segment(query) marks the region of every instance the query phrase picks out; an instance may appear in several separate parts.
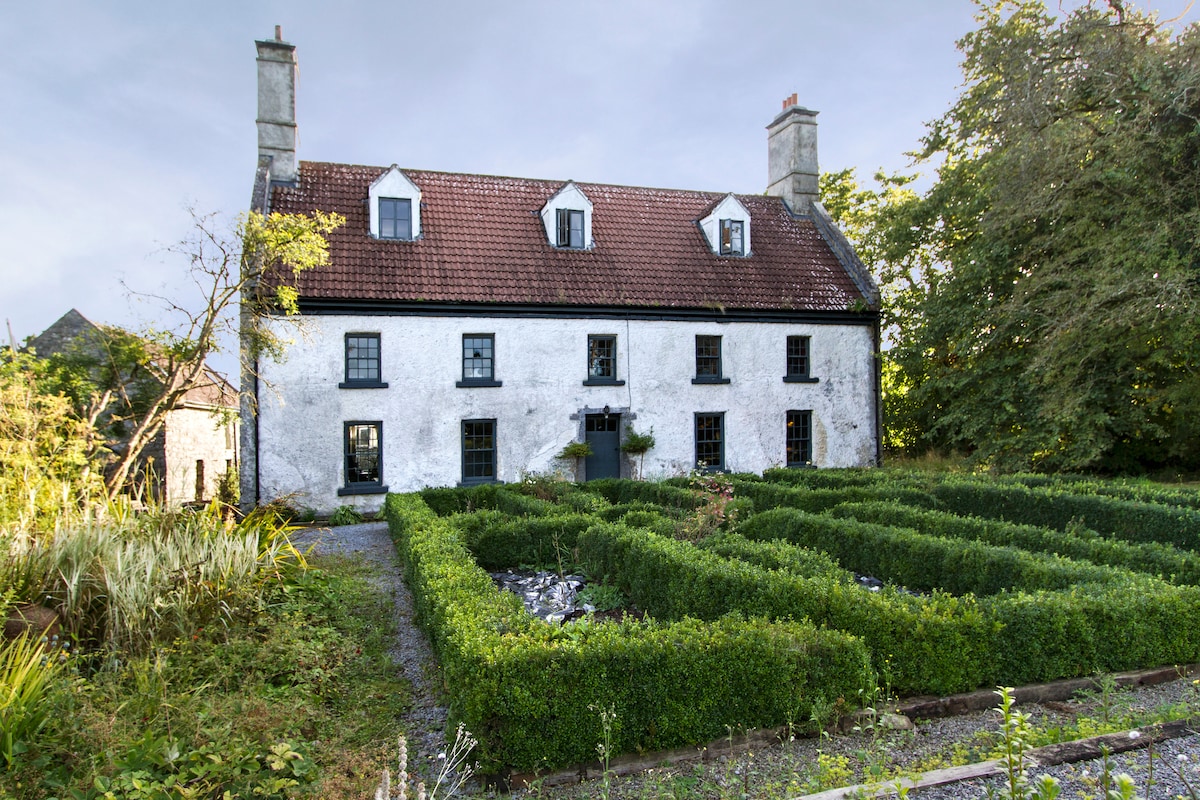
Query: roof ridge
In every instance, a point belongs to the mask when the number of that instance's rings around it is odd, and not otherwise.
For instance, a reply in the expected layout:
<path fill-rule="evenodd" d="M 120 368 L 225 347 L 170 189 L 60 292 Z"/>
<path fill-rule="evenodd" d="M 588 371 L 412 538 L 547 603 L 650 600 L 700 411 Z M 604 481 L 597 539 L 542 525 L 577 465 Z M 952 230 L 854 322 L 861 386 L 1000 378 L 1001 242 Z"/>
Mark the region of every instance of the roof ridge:
<path fill-rule="evenodd" d="M 395 165 L 382 166 L 337 162 L 301 160 L 300 166 L 331 167 L 377 171 L 381 174 L 396 166 L 407 175 L 439 175 L 444 176 L 530 182 L 561 187 L 571 183 L 581 187 L 605 187 L 671 193 L 713 196 L 720 198 L 732 195 L 738 198 L 760 198 L 769 196 L 761 193 L 741 193 L 729 190 L 692 189 L 654 186 L 638 184 L 611 183 L 573 179 L 541 178 L 523 176 L 412 168 Z"/>

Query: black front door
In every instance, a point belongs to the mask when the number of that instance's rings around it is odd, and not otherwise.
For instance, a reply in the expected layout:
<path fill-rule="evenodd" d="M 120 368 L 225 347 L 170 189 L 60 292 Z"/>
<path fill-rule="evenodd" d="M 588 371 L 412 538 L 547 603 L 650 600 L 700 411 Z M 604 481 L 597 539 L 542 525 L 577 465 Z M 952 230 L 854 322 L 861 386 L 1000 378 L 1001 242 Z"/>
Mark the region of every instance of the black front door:
<path fill-rule="evenodd" d="M 585 441 L 591 446 L 592 454 L 585 458 L 584 466 L 585 480 L 620 477 L 619 424 L 620 414 L 592 414 L 585 417 Z"/>

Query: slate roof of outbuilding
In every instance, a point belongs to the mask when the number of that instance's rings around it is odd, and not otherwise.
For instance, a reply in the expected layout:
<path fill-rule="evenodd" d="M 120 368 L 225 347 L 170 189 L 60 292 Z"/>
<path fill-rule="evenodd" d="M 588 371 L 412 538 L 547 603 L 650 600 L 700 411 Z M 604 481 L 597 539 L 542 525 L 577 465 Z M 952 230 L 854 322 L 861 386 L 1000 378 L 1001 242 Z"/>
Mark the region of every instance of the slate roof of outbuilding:
<path fill-rule="evenodd" d="M 379 240 L 369 236 L 368 186 L 388 168 L 302 161 L 296 187 L 274 186 L 270 210 L 303 214 L 317 209 L 344 214 L 347 223 L 329 236 L 331 264 L 302 274 L 297 285 L 302 299 L 399 302 L 485 303 L 838 312 L 861 306 L 865 298 L 810 218 L 792 216 L 779 198 L 754 195 L 736 195 L 751 215 L 752 254 L 747 257 L 721 257 L 711 252 L 698 223 L 726 193 L 576 183 L 593 204 L 593 249 L 572 250 L 553 247 L 548 241 L 539 211 L 566 182 L 414 170 L 403 171 L 422 191 L 420 238 L 414 241 Z"/>

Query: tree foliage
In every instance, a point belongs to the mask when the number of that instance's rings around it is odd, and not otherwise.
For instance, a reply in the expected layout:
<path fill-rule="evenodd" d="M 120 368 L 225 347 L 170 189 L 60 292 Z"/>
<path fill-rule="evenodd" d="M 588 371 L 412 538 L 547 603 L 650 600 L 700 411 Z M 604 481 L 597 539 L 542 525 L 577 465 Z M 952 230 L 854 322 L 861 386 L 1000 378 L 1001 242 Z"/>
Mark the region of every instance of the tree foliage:
<path fill-rule="evenodd" d="M 15 529 L 49 528 L 67 510 L 80 508 L 103 494 L 99 472 L 93 468 L 93 462 L 103 443 L 90 420 L 78 414 L 71 400 L 56 390 L 56 379 L 50 376 L 48 363 L 9 347 L 0 348 L 0 524 L 13 525 Z"/>
<path fill-rule="evenodd" d="M 1058 18 L 1037 1 L 980 3 L 979 28 L 961 40 L 965 85 L 949 112 L 929 125 L 917 163 L 937 166 L 935 184 L 921 195 L 895 191 L 895 184 L 866 192 L 866 254 L 884 273 L 895 387 L 906 401 L 889 424 L 920 436 L 922 445 L 965 450 L 978 462 L 1002 469 L 1129 471 L 1160 466 L 1200 467 L 1200 325 L 1197 321 L 1200 247 L 1200 27 L 1193 25 L 1175 36 L 1154 18 L 1111 0 L 1109 4 L 1087 3 Z"/>
<path fill-rule="evenodd" d="M 231 232 L 220 230 L 213 215 L 195 217 L 193 235 L 173 249 L 189 260 L 189 276 L 197 289 L 198 303 L 164 300 L 169 309 L 185 322 L 175 331 L 152 332 L 143 367 L 155 374 L 159 387 L 146 398 L 144 409 L 132 419 L 126 447 L 106 481 L 110 497 L 123 490 L 142 451 L 161 429 L 168 413 L 181 405 L 186 395 L 205 380 L 206 359 L 221 349 L 223 341 L 233 339 L 240 327 L 234 311 L 240 298 L 257 311 L 273 310 L 288 316 L 297 312 L 297 295 L 288 278 L 328 263 L 326 235 L 345 222 L 340 215 L 314 211 L 312 215 L 248 213 L 240 216 Z M 251 356 L 281 354 L 284 342 L 262 322 L 262 314 L 251 314 L 241 332 L 247 339 Z"/>

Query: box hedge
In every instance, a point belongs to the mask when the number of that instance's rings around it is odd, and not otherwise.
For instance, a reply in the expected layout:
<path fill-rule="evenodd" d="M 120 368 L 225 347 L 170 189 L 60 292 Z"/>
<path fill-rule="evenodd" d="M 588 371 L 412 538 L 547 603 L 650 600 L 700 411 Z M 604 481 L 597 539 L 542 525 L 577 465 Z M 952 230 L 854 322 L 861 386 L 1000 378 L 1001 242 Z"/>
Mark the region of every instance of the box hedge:
<path fill-rule="evenodd" d="M 766 569 L 738 560 L 728 559 L 680 541 L 617 525 L 600 525 L 587 530 L 579 539 L 580 558 L 591 574 L 621 588 L 637 606 L 659 619 L 676 620 L 691 616 L 712 621 L 732 612 L 766 616 L 772 619 L 807 619 L 821 627 L 841 630 L 861 638 L 872 653 L 872 661 L 896 691 L 913 694 L 959 692 L 992 683 L 989 656 L 997 626 L 978 612 L 974 598 L 958 598 L 939 593 L 931 597 L 915 597 L 890 590 L 874 593 L 857 586 L 850 575 L 807 577 Z"/>
<path fill-rule="evenodd" d="M 737 533 L 754 540 L 784 539 L 800 546 L 826 551 L 845 568 L 925 593 L 936 589 L 956 594 L 989 595 L 1008 590 L 1064 589 L 1080 583 L 1109 582 L 1133 578 L 1129 571 L 1006 546 L 995 546 L 972 540 L 925 535 L 914 530 L 808 513 L 793 509 L 779 509 L 759 514 L 738 527 Z"/>
<path fill-rule="evenodd" d="M 1200 510 L 1092 495 L 1073 494 L 1068 491 L 1012 485 L 987 484 L 973 481 L 953 481 L 931 487 L 930 492 L 939 502 L 942 509 L 961 515 L 974 515 L 1066 531 L 1082 526 L 1126 541 L 1170 544 L 1185 550 L 1200 550 Z"/>
<path fill-rule="evenodd" d="M 821 706 L 854 697 L 873 680 L 865 647 L 852 636 L 806 623 L 731 616 L 710 621 L 685 618 L 674 622 L 576 623 L 554 628 L 531 618 L 515 595 L 498 591 L 477 564 L 449 520 L 437 516 L 417 495 L 390 495 L 384 508 L 414 595 L 419 622 L 427 631 L 442 665 L 452 722 L 463 722 L 480 740 L 478 755 L 486 771 L 550 769 L 594 760 L 601 734 L 598 710 L 612 708 L 616 716 L 612 745 L 617 752 L 653 750 L 711 741 L 733 728 L 771 726 L 806 719 Z"/>
<path fill-rule="evenodd" d="M 1108 580 L 1083 583 L 1059 590 L 1005 591 L 981 598 L 965 597 L 991 625 L 994 633 L 984 645 L 988 663 L 978 668 L 989 677 L 975 687 L 999 684 L 1011 685 L 1177 663 L 1187 663 L 1200 659 L 1200 628 L 1193 621 L 1200 618 L 1200 587 L 1174 586 L 1148 576 L 1110 568 Z M 817 540 L 827 553 L 843 548 L 863 565 L 862 539 L 856 536 L 867 525 L 851 520 L 832 520 L 789 508 L 760 514 L 737 529 L 748 538 L 775 536 L 793 541 Z M 996 576 L 1021 565 L 1003 558 L 995 565 L 984 560 L 961 566 L 964 572 L 979 569 Z M 877 657 L 879 646 L 863 628 L 851 628 L 832 620 L 828 624 L 860 634 Z M 946 584 L 962 578 L 955 574 L 945 574 Z M 901 540 L 917 535 L 896 529 Z M 975 658 L 979 651 L 963 651 L 964 658 Z M 842 544 L 844 530 L 845 540 L 859 543 L 855 548 Z M 924 558 L 936 560 L 936 551 L 930 550 Z M 914 549 L 910 556 L 916 562 L 922 555 Z"/>
<path fill-rule="evenodd" d="M 842 503 L 854 501 L 895 501 L 919 507 L 934 507 L 938 503 L 931 495 L 921 490 L 890 483 L 866 486 L 847 486 L 842 488 L 814 489 L 787 486 L 776 482 L 754 482 L 734 481 L 734 497 L 744 497 L 753 500 L 755 510 L 760 512 L 775 508 L 787 507 L 815 513 L 831 508 Z"/>
<path fill-rule="evenodd" d="M 1035 526 L 916 508 L 893 503 L 845 503 L 830 510 L 829 515 L 894 526 L 910 528 L 940 537 L 978 540 L 992 545 L 1007 545 L 1036 552 L 1056 553 L 1075 559 L 1140 571 L 1181 585 L 1200 585 L 1200 554 L 1155 542 L 1135 543 L 1104 537 L 1085 529 L 1064 532 Z"/>

